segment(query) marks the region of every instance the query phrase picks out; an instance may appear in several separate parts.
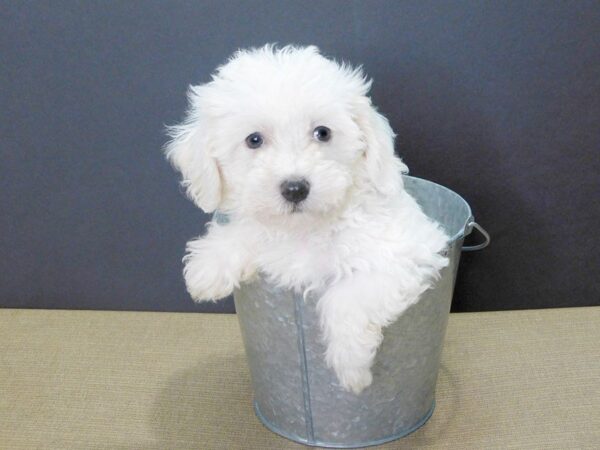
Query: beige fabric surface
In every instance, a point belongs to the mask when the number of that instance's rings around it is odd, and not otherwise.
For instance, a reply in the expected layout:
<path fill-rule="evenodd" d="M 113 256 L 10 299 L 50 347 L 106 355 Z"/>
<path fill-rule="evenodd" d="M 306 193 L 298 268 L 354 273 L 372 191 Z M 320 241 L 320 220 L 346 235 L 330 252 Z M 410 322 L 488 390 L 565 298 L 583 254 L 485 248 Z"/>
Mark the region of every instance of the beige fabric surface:
<path fill-rule="evenodd" d="M 76 311 L 18 310 L 0 310 L 0 449 L 294 449 L 307 448 L 270 433 L 255 418 L 251 404 L 251 387 L 237 321 L 235 315 Z M 451 314 L 437 389 L 437 408 L 431 420 L 420 430 L 401 440 L 378 447 L 384 449 L 416 449 L 420 448 L 479 449 L 507 448 L 532 449 L 600 449 L 600 307 L 484 313 Z"/>

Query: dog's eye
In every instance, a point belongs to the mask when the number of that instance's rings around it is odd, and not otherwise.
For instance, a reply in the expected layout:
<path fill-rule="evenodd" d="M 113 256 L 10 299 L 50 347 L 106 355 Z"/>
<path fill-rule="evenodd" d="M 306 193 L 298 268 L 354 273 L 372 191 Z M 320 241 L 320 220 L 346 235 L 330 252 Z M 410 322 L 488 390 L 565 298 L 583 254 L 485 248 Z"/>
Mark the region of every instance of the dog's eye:
<path fill-rule="evenodd" d="M 314 138 L 319 141 L 324 142 L 326 142 L 330 140 L 331 136 L 331 130 L 327 127 L 323 126 L 319 126 L 314 129 L 313 134 Z"/>
<path fill-rule="evenodd" d="M 264 140 L 261 134 L 256 132 L 255 132 L 246 137 L 245 141 L 248 147 L 252 149 L 254 149 L 258 148 L 263 144 Z"/>

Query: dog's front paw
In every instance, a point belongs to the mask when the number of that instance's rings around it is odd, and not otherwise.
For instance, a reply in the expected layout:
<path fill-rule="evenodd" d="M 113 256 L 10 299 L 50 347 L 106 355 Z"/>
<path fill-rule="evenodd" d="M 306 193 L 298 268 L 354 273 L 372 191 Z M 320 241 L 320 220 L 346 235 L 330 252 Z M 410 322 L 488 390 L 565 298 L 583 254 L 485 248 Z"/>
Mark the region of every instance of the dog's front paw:
<path fill-rule="evenodd" d="M 347 342 L 331 342 L 326 353 L 326 361 L 329 367 L 333 369 L 338 379 L 339 383 L 343 389 L 359 394 L 365 388 L 372 383 L 372 374 L 370 369 L 372 362 L 372 357 L 368 352 L 364 352 L 361 348 L 351 345 Z"/>
<path fill-rule="evenodd" d="M 183 272 L 187 290 L 193 299 L 198 302 L 205 301 L 215 301 L 230 295 L 239 282 L 239 275 L 234 267 L 218 255 L 197 246 L 188 253 L 184 259 L 185 268 Z"/>
<path fill-rule="evenodd" d="M 336 374 L 339 380 L 340 384 L 345 390 L 349 390 L 358 395 L 367 387 L 372 384 L 372 374 L 369 367 L 355 367 L 343 368 L 335 368 Z"/>
<path fill-rule="evenodd" d="M 225 270 L 221 270 L 218 265 L 211 261 L 204 262 L 199 260 L 192 260 L 187 262 L 184 271 L 184 277 L 187 290 L 192 298 L 197 302 L 206 301 L 215 301 L 225 297 L 231 294 L 236 286 L 236 280 Z"/>

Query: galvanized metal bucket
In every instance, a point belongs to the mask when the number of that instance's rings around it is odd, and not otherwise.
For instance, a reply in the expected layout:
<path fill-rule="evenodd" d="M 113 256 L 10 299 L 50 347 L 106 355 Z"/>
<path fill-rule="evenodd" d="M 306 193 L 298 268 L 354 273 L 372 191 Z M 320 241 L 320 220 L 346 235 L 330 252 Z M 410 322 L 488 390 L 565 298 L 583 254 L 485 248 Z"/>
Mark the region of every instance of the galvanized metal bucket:
<path fill-rule="evenodd" d="M 451 238 L 448 249 L 450 263 L 443 271 L 440 280 L 429 290 L 393 324 L 387 327 L 372 370 L 374 382 L 358 396 L 339 387 L 334 372 L 325 365 L 315 298 L 303 299 L 302 295 L 276 288 L 261 280 L 242 286 L 233 294 L 253 383 L 256 415 L 268 429 L 291 440 L 309 445 L 342 448 L 370 446 L 397 439 L 410 433 L 424 424 L 433 413 L 435 387 L 451 300 L 461 251 L 478 250 L 489 244 L 489 235 L 475 222 L 467 202 L 451 190 L 427 180 L 404 176 L 405 188 L 419 203 L 427 215 L 441 224 Z M 477 228 L 486 239 L 478 246 L 463 247 L 463 238 Z"/>

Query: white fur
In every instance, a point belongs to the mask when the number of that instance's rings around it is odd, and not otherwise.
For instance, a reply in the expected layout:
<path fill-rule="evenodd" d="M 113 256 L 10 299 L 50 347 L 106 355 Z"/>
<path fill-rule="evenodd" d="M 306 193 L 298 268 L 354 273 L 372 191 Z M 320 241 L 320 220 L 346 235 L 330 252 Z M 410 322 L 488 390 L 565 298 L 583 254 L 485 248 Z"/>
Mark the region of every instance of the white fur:
<path fill-rule="evenodd" d="M 211 82 L 189 88 L 190 109 L 183 124 L 170 128 L 172 140 L 166 148 L 167 157 L 183 176 L 183 182 L 191 199 L 208 213 L 218 209 L 230 216 L 227 225 L 211 223 L 205 236 L 188 242 L 184 273 L 187 289 L 195 301 L 218 300 L 259 273 L 281 286 L 301 291 L 312 290 L 323 293 L 317 305 L 326 346 L 326 360 L 344 388 L 358 393 L 372 382 L 370 369 L 382 338 L 382 328 L 396 320 L 431 284 L 448 261 L 440 254 L 448 241 L 442 230 L 424 215 L 417 204 L 404 190 L 400 173 L 407 168 L 394 154 L 393 133 L 387 120 L 376 111 L 367 95 L 370 85 L 360 70 L 323 58 L 315 47 L 285 47 L 281 49 L 269 46 L 238 52 L 214 74 Z M 297 211 L 280 195 L 280 183 L 292 177 L 302 177 L 310 181 L 310 194 Z M 330 142 L 320 142 L 313 138 L 313 128 L 323 124 L 333 131 Z M 264 145 L 256 150 L 248 148 L 244 139 L 253 132 L 263 133 Z"/>

